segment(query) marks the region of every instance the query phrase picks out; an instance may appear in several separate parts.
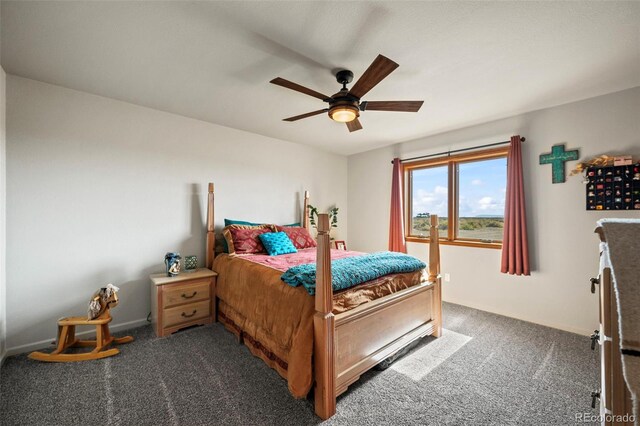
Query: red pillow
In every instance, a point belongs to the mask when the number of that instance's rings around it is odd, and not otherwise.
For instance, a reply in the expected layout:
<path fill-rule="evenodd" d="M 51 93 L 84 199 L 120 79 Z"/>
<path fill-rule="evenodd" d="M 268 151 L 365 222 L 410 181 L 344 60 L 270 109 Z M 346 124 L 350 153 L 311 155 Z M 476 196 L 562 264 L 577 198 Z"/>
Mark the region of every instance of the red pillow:
<path fill-rule="evenodd" d="M 233 252 L 230 246 L 230 253 L 241 254 L 249 254 L 266 253 L 265 249 L 258 236 L 273 231 L 270 229 L 258 228 L 244 229 L 230 228 L 229 231 L 231 235 L 233 243 Z"/>
<path fill-rule="evenodd" d="M 316 240 L 312 237 L 307 229 L 302 227 L 294 227 L 276 226 L 277 231 L 285 232 L 292 242 L 297 249 L 311 248 L 317 246 Z"/>

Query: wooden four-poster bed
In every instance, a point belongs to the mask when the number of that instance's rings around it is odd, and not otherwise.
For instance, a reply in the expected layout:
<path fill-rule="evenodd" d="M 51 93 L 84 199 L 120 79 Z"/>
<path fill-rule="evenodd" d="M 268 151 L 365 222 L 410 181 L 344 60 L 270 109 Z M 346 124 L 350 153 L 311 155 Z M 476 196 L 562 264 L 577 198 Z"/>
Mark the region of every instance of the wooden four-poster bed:
<path fill-rule="evenodd" d="M 291 385 L 299 378 L 291 377 L 295 373 L 314 387 L 315 411 L 322 420 L 330 417 L 336 413 L 336 397 L 342 393 L 365 372 L 418 339 L 428 335 L 439 337 L 442 331 L 441 290 L 437 217 L 432 215 L 431 220 L 428 268 L 415 274 L 392 274 L 373 283 L 334 293 L 332 286 L 331 257 L 328 214 L 319 214 L 317 226 L 317 235 L 315 297 L 306 293 L 302 287 L 290 287 L 280 280 L 280 272 L 242 259 L 243 256 L 215 256 L 214 207 L 214 185 L 209 182 L 206 249 L 206 267 L 219 273 L 215 289 L 214 316 L 219 319 L 246 344 L 255 355 L 260 357 L 289 381 L 289 388 L 294 396 L 303 397 L 309 389 L 298 386 L 296 395 Z M 378 292 L 378 296 L 350 308 L 338 309 L 344 293 L 354 294 L 364 288 L 356 298 Z M 301 222 L 303 228 L 309 229 L 307 209 L 310 197 L 305 193 Z M 288 330 L 289 335 L 277 342 L 273 335 L 278 327 Z M 290 321 L 279 315 L 278 309 L 301 316 Z M 288 342 L 293 342 L 290 349 L 281 349 Z M 258 293 L 266 288 L 270 288 L 269 293 Z M 255 314 L 260 318 L 244 318 Z M 300 329 L 294 333 L 290 331 L 292 327 Z M 294 348 L 297 341 L 306 341 Z M 244 304 L 254 304 L 245 309 Z M 308 363 L 308 367 L 298 365 Z"/>

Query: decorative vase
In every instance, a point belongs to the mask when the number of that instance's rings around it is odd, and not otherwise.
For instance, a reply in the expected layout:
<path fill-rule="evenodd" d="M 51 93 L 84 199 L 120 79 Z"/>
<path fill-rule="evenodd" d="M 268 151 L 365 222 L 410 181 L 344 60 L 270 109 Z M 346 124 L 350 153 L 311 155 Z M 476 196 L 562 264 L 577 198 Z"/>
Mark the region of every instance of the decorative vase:
<path fill-rule="evenodd" d="M 165 256 L 165 261 L 167 276 L 172 277 L 177 276 L 180 272 L 180 262 L 181 258 L 180 253 L 176 252 L 168 252 Z"/>

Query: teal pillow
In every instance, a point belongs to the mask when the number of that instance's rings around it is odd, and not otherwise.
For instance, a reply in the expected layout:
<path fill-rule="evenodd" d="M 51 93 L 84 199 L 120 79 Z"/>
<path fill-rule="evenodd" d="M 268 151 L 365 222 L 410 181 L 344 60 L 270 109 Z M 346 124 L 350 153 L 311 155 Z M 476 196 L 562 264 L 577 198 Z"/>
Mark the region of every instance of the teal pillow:
<path fill-rule="evenodd" d="M 267 252 L 270 256 L 274 256 L 284 254 L 292 253 L 296 253 L 297 250 L 290 239 L 285 232 L 273 232 L 271 233 L 265 233 L 258 236 L 260 239 Z"/>
<path fill-rule="evenodd" d="M 246 221 L 238 220 L 228 219 L 224 218 L 225 227 L 231 225 L 242 225 L 255 226 L 262 225 L 262 223 L 255 223 Z"/>
<path fill-rule="evenodd" d="M 241 225 L 256 226 L 264 224 L 265 223 L 256 223 L 247 221 L 228 219 L 224 218 L 225 227 L 231 225 Z M 294 223 L 285 225 L 282 226 L 286 227 L 300 227 L 301 225 L 299 222 L 298 223 Z M 268 223 L 270 222 L 265 222 Z"/>

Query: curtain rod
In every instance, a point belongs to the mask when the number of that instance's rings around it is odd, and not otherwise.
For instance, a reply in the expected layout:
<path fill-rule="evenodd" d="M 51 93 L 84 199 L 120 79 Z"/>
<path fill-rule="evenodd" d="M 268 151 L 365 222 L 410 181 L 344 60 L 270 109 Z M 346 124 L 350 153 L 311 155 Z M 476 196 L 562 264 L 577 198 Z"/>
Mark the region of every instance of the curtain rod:
<path fill-rule="evenodd" d="M 445 155 L 451 155 L 449 154 L 484 148 L 506 144 L 511 142 L 509 141 L 504 141 L 495 143 L 482 145 L 473 147 L 447 151 L 434 154 L 427 155 L 414 157 L 409 158 L 400 160 L 401 164 L 403 162 L 421 159 Z M 521 136 L 520 141 L 525 143 L 526 138 Z M 391 162 L 393 165 L 393 160 Z"/>

